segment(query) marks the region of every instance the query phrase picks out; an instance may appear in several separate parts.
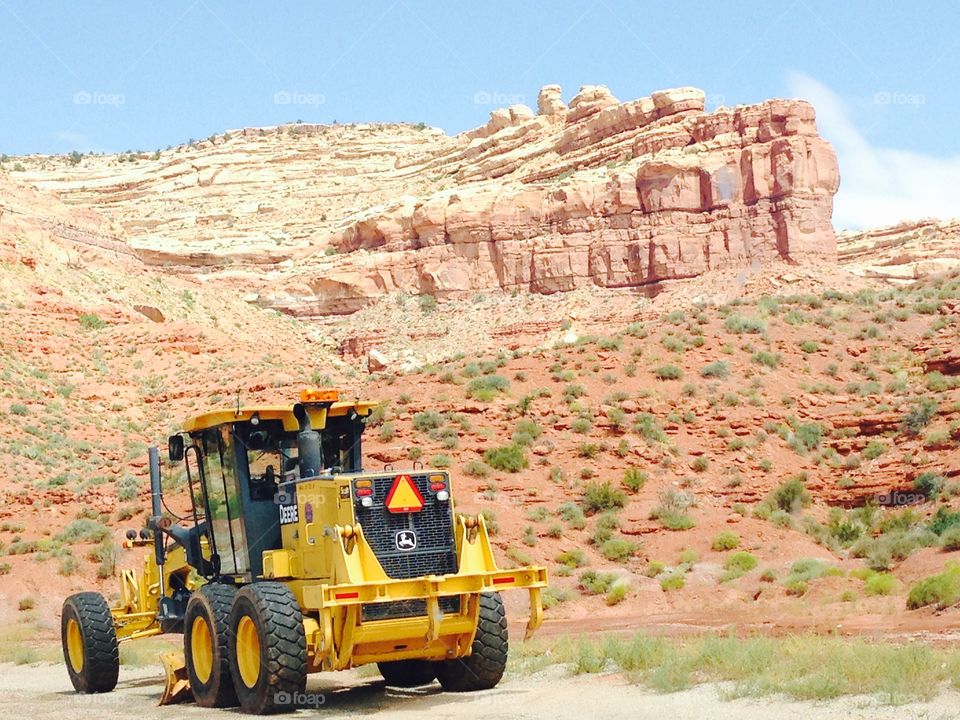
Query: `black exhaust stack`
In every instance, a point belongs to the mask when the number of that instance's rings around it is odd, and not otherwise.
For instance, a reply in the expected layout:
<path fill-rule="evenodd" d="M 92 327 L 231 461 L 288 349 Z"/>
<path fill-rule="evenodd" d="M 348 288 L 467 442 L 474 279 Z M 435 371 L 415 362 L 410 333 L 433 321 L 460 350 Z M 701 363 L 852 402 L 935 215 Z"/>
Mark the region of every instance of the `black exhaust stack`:
<path fill-rule="evenodd" d="M 148 450 L 148 455 L 151 489 L 151 517 L 147 525 L 154 533 L 155 557 L 157 565 L 162 566 L 165 561 L 164 541 L 158 524 L 162 514 L 162 492 L 160 468 L 160 455 L 157 447 L 151 446 Z"/>
<path fill-rule="evenodd" d="M 294 414 L 299 424 L 298 443 L 299 473 L 301 479 L 316 477 L 321 473 L 323 462 L 320 434 L 312 429 L 311 422 L 305 406 L 301 402 L 294 406 Z"/>

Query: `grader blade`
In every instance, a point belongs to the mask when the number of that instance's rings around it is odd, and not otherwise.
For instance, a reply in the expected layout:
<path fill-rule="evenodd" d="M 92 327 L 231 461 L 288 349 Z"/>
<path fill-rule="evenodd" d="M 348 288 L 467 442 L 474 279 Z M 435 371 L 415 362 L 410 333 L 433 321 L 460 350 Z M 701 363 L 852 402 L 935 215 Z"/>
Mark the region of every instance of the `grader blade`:
<path fill-rule="evenodd" d="M 165 686 L 159 704 L 161 706 L 179 703 L 193 699 L 187 675 L 184 655 L 180 652 L 169 652 L 159 655 L 165 671 Z"/>

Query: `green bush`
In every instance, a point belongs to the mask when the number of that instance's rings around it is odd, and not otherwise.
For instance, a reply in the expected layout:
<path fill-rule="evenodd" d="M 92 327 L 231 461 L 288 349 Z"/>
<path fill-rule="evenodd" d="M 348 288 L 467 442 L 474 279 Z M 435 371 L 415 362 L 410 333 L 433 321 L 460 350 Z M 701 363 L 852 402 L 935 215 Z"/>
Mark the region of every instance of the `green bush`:
<path fill-rule="evenodd" d="M 452 460 L 448 455 L 438 454 L 431 458 L 428 463 L 430 467 L 438 469 L 444 469 L 450 467 Z"/>
<path fill-rule="evenodd" d="M 102 541 L 110 536 L 110 529 L 98 521 L 87 519 L 81 519 L 73 521 L 66 526 L 63 531 L 56 536 L 57 540 L 64 543 L 76 543 L 80 542 L 93 543 Z"/>
<path fill-rule="evenodd" d="M 944 486 L 944 478 L 938 474 L 928 471 L 920 474 L 915 478 L 913 483 L 914 489 L 928 500 L 933 500 L 939 496 Z"/>
<path fill-rule="evenodd" d="M 655 369 L 654 372 L 655 377 L 661 380 L 677 380 L 683 378 L 683 371 L 678 367 L 669 363 L 668 365 L 661 366 Z"/>
<path fill-rule="evenodd" d="M 601 545 L 608 540 L 612 538 L 614 531 L 620 527 L 619 520 L 613 512 L 607 512 L 598 516 L 594 529 L 592 541 L 595 545 Z"/>
<path fill-rule="evenodd" d="M 79 323 L 82 328 L 96 330 L 101 329 L 107 325 L 107 323 L 94 314 L 81 314 L 79 317 Z"/>
<path fill-rule="evenodd" d="M 572 599 L 573 595 L 570 590 L 565 588 L 547 587 L 542 591 L 542 603 L 545 610 L 549 610 L 557 605 L 568 601 Z"/>
<path fill-rule="evenodd" d="M 542 430 L 535 421 L 528 419 L 522 419 L 517 423 L 512 436 L 514 443 L 521 445 L 530 445 L 542 434 Z"/>
<path fill-rule="evenodd" d="M 913 586 L 909 592 L 906 603 L 908 610 L 933 605 L 941 609 L 956 604 L 960 599 L 960 566 L 951 565 L 941 573 L 926 578 Z"/>
<path fill-rule="evenodd" d="M 489 473 L 490 468 L 482 462 L 475 460 L 470 460 L 464 467 L 464 473 L 469 476 L 476 477 L 486 477 Z"/>
<path fill-rule="evenodd" d="M 717 360 L 703 367 L 700 372 L 701 376 L 706 378 L 711 377 L 713 378 L 724 379 L 728 378 L 730 374 L 730 370 L 728 365 L 725 361 Z"/>
<path fill-rule="evenodd" d="M 623 484 L 630 492 L 635 494 L 643 488 L 648 478 L 647 474 L 638 468 L 627 468 L 624 473 Z"/>
<path fill-rule="evenodd" d="M 471 380 L 467 388 L 467 396 L 477 400 L 486 402 L 491 400 L 499 393 L 505 392 L 509 386 L 509 381 L 505 378 L 499 375 L 488 375 Z"/>
<path fill-rule="evenodd" d="M 788 441 L 788 445 L 795 451 L 801 454 L 819 447 L 823 433 L 823 429 L 821 425 L 817 423 L 800 423 L 793 431 L 790 435 Z"/>
<path fill-rule="evenodd" d="M 894 590 L 896 586 L 896 580 L 893 575 L 886 573 L 873 573 L 866 578 L 865 583 L 865 591 L 867 595 L 878 596 L 883 596 L 890 595 Z"/>
<path fill-rule="evenodd" d="M 756 557 L 750 553 L 745 551 L 737 551 L 728 556 L 723 564 L 725 570 L 743 574 L 752 570 L 757 567 L 758 561 Z"/>
<path fill-rule="evenodd" d="M 725 551 L 735 549 L 740 545 L 740 539 L 738 535 L 731 531 L 723 531 L 713 538 L 711 544 L 711 548 L 715 551 Z"/>
<path fill-rule="evenodd" d="M 730 332 L 737 334 L 762 334 L 766 328 L 764 321 L 758 318 L 739 315 L 735 314 L 728 317 L 724 323 L 724 327 Z"/>
<path fill-rule="evenodd" d="M 445 419 L 443 415 L 435 411 L 429 410 L 421 412 L 415 414 L 412 419 L 413 427 L 419 431 L 427 431 L 439 428 L 444 425 Z"/>
<path fill-rule="evenodd" d="M 811 497 L 806 488 L 803 477 L 797 476 L 783 483 L 772 492 L 765 501 L 772 505 L 776 509 L 789 513 L 794 513 L 807 506 L 811 503 Z"/>
<path fill-rule="evenodd" d="M 583 505 L 588 512 L 595 512 L 605 510 L 610 510 L 624 507 L 627 499 L 623 490 L 613 487 L 609 481 L 598 482 L 590 482 L 584 487 Z"/>
<path fill-rule="evenodd" d="M 672 572 L 661 579 L 660 582 L 661 589 L 665 592 L 683 589 L 685 583 L 685 579 L 683 573 L 677 572 Z"/>
<path fill-rule="evenodd" d="M 938 405 L 934 399 L 927 397 L 917 398 L 912 408 L 905 414 L 902 421 L 902 425 L 905 432 L 910 435 L 917 435 L 921 432 L 937 413 Z"/>
<path fill-rule="evenodd" d="M 616 562 L 621 562 L 638 554 L 641 549 L 641 545 L 633 541 L 621 538 L 614 538 L 608 540 L 601 545 L 601 552 L 606 559 Z"/>
<path fill-rule="evenodd" d="M 573 529 L 583 529 L 586 524 L 586 519 L 582 508 L 578 504 L 569 501 L 560 505 L 557 510 L 558 515 Z"/>
<path fill-rule="evenodd" d="M 581 567 L 589 563 L 586 553 L 581 548 L 575 548 L 563 552 L 557 556 L 556 560 L 559 564 L 567 566 L 572 568 Z"/>
<path fill-rule="evenodd" d="M 808 340 L 800 342 L 799 346 L 802 352 L 806 354 L 811 354 L 819 352 L 821 346 L 816 341 Z"/>
<path fill-rule="evenodd" d="M 758 351 L 753 354 L 751 359 L 755 363 L 771 369 L 777 368 L 780 363 L 781 357 L 779 354 L 766 351 Z"/>
<path fill-rule="evenodd" d="M 619 604 L 626 596 L 629 591 L 630 586 L 628 578 L 624 577 L 619 577 L 612 585 L 606 595 L 605 601 L 608 606 Z"/>
<path fill-rule="evenodd" d="M 952 526 L 941 534 L 941 547 L 946 551 L 950 552 L 960 550 L 960 526 Z"/>
<path fill-rule="evenodd" d="M 941 505 L 931 519 L 928 526 L 930 530 L 938 535 L 942 535 L 945 531 L 954 527 L 960 525 L 960 512 L 952 512 Z"/>
<path fill-rule="evenodd" d="M 594 595 L 605 594 L 618 577 L 616 573 L 608 572 L 600 572 L 593 570 L 586 570 L 579 576 L 579 585 L 587 594 Z"/>
<path fill-rule="evenodd" d="M 514 473 L 521 471 L 529 466 L 529 462 L 527 458 L 523 447 L 516 444 L 510 444 L 505 446 L 490 448 L 484 452 L 484 459 L 485 463 L 494 469 Z"/>

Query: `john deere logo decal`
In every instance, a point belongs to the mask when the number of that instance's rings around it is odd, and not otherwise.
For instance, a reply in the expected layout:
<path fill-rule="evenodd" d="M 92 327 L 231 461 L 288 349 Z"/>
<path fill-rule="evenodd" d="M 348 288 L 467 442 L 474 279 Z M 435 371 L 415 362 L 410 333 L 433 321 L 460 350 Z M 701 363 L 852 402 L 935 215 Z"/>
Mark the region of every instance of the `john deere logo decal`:
<path fill-rule="evenodd" d="M 403 551 L 410 551 L 416 549 L 417 545 L 417 538 L 416 533 L 412 530 L 401 530 L 396 533 L 395 538 L 395 545 L 398 550 Z"/>

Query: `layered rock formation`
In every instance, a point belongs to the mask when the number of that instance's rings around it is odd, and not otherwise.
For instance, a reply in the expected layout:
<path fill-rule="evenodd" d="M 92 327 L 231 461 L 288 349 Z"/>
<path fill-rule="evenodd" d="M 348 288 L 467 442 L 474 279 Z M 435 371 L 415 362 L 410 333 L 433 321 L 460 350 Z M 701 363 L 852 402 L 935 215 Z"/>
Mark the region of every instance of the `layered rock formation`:
<path fill-rule="evenodd" d="M 770 260 L 835 259 L 835 241 L 831 224 L 832 198 L 840 182 L 833 150 L 817 133 L 813 108 L 805 102 L 780 100 L 705 113 L 703 91 L 682 87 L 621 104 L 605 86 L 586 86 L 566 105 L 559 86 L 546 86 L 539 95 L 537 113 L 522 104 L 494 111 L 486 126 L 452 137 L 422 126 L 292 126 L 237 131 L 152 156 L 85 158 L 78 166 L 52 165 L 49 158 L 27 158 L 24 177 L 74 203 L 92 205 L 121 225 L 142 260 L 177 272 L 188 270 L 254 290 L 260 304 L 305 317 L 351 312 L 394 291 L 457 298 L 492 289 L 555 293 L 593 285 L 611 288 L 655 288 L 663 281 L 694 277 L 710 269 L 751 267 Z"/>
<path fill-rule="evenodd" d="M 930 219 L 917 222 L 908 222 L 889 227 L 856 232 L 843 232 L 838 235 L 838 260 L 851 271 L 864 277 L 880 279 L 895 283 L 907 283 L 930 276 L 960 268 L 960 220 L 946 221 Z"/>
<path fill-rule="evenodd" d="M 471 133 L 470 145 L 445 159 L 460 184 L 425 196 L 402 198 L 351 222 L 333 242 L 346 257 L 292 277 L 266 299 L 270 304 L 291 312 L 348 313 L 377 297 L 394 290 L 452 298 L 491 288 L 552 294 L 591 284 L 606 287 L 639 287 L 698 275 L 710 269 L 740 267 L 770 260 L 834 259 L 835 245 L 831 221 L 832 197 L 839 184 L 833 149 L 816 133 L 813 108 L 804 102 L 782 101 L 705 113 L 703 92 L 688 87 L 621 104 L 604 88 L 586 87 L 564 108 L 552 87 L 541 93 L 538 117 L 515 108 L 494 113 L 489 124 Z"/>

